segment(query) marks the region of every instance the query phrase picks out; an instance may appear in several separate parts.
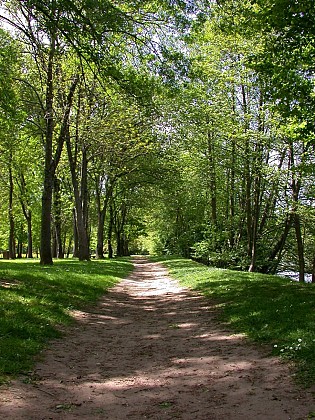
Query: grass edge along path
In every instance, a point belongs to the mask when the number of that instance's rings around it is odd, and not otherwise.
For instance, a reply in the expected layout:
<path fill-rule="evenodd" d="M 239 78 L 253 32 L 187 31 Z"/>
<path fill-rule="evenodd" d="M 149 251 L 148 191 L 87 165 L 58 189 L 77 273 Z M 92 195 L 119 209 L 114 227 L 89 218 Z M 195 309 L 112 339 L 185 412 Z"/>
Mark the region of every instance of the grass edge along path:
<path fill-rule="evenodd" d="M 32 368 L 35 356 L 40 352 L 50 339 L 61 337 L 60 326 L 70 324 L 73 320 L 70 310 L 83 309 L 86 305 L 95 303 L 109 288 L 124 278 L 131 272 L 133 265 L 128 259 L 117 259 L 110 260 L 95 260 L 87 262 L 80 262 L 74 259 L 56 260 L 52 266 L 41 266 L 38 260 L 28 260 L 0 261 L 0 383 L 3 383 L 17 375 L 27 372 Z"/>
<path fill-rule="evenodd" d="M 200 291 L 204 296 L 215 300 L 220 311 L 220 320 L 227 323 L 233 331 L 244 334 L 250 339 L 257 343 L 270 347 L 270 354 L 279 356 L 293 363 L 295 370 L 295 379 L 301 385 L 309 387 L 315 384 L 315 284 L 300 283 L 276 276 L 220 269 L 206 266 L 187 259 L 173 257 L 153 258 L 164 264 L 173 278 L 179 280 L 180 284 L 194 290 Z"/>

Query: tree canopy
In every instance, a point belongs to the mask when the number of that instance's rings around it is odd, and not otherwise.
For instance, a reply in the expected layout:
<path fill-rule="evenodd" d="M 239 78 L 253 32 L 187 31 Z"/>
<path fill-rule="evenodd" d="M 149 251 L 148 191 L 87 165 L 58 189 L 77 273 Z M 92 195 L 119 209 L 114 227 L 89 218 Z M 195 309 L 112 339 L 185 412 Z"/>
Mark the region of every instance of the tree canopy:
<path fill-rule="evenodd" d="M 239 0 L 202 1 L 162 0 L 133 1 L 85 0 L 13 1 L 1 1 L 0 17 L 3 27 L 0 32 L 0 132 L 2 156 L 0 166 L 3 181 L 0 191 L 0 210 L 4 216 L 0 225 L 0 238 L 3 255 L 11 258 L 40 255 L 42 264 L 52 264 L 53 258 L 73 255 L 81 260 L 143 252 L 176 253 L 222 267 L 274 273 L 283 267 L 299 270 L 301 282 L 306 272 L 312 272 L 315 280 L 314 203 L 314 31 L 315 7 L 312 1 L 275 0 L 261 1 Z"/>

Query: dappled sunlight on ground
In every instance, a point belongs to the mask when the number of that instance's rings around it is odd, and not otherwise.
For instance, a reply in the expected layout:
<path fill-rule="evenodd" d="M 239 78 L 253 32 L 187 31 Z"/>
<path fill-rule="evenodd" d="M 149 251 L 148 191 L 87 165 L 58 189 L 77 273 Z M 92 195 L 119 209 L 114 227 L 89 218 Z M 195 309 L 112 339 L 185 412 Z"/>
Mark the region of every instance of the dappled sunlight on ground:
<path fill-rule="evenodd" d="M 288 368 L 275 358 L 268 358 L 266 354 L 247 343 L 243 335 L 230 333 L 218 320 L 216 306 L 199 295 L 178 286 L 176 282 L 168 278 L 166 270 L 159 264 L 137 258 L 133 273 L 103 297 L 98 306 L 85 311 L 77 311 L 73 313 L 77 321 L 64 338 L 54 341 L 38 363 L 35 370 L 22 380 L 16 381 L 8 391 L 3 388 L 0 400 L 0 418 L 27 419 L 104 419 L 117 420 L 128 419 L 182 420 L 250 419 L 261 420 L 304 419 L 314 407 L 311 395 L 294 387 L 290 379 Z"/>

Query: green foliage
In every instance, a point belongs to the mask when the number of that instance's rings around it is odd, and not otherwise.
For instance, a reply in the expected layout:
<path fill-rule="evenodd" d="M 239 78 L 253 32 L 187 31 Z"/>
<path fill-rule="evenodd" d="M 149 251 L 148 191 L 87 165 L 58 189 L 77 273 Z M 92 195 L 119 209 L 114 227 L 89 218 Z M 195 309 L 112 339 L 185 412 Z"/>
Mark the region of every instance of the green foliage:
<path fill-rule="evenodd" d="M 199 262 L 212 266 L 220 268 L 227 268 L 233 270 L 247 270 L 249 264 L 247 255 L 243 245 L 239 244 L 237 248 L 223 248 L 219 250 L 214 246 L 213 241 L 211 237 L 200 241 L 194 244 L 192 248 L 192 258 Z M 216 234 L 215 239 L 218 240 L 218 236 Z"/>
<path fill-rule="evenodd" d="M 6 153 L 11 153 L 14 178 L 13 217 L 20 237 L 25 237 L 25 224 L 19 202 L 21 198 L 32 213 L 36 246 L 38 242 L 40 203 L 42 188 L 46 112 L 47 70 L 49 43 L 56 38 L 56 44 L 51 51 L 52 65 L 54 131 L 51 143 L 55 152 L 60 152 L 64 136 L 59 137 L 68 91 L 73 75 L 79 73 L 80 82 L 75 93 L 69 120 L 71 144 L 77 182 L 82 172 L 90 174 L 85 186 L 81 185 L 86 228 L 91 246 L 102 241 L 97 236 L 98 217 L 104 209 L 104 238 L 110 229 L 109 208 L 115 209 L 113 235 L 120 236 L 134 249 L 144 249 L 140 242 L 150 236 L 150 249 L 189 256 L 193 252 L 195 257 L 223 267 L 268 271 L 274 268 L 283 255 L 291 265 L 297 264 L 295 239 L 291 232 L 283 241 L 283 249 L 279 241 L 286 227 L 287 216 L 297 211 L 300 216 L 307 267 L 311 269 L 314 253 L 312 219 L 314 172 L 313 145 L 315 136 L 313 124 L 314 104 L 313 80 L 314 32 L 311 25 L 315 8 L 309 0 L 294 2 L 289 0 L 261 1 L 240 0 L 219 2 L 158 0 L 133 1 L 87 0 L 81 2 L 57 0 L 53 2 L 11 0 L 2 4 L 8 16 L 20 28 L 23 62 L 15 59 L 17 45 L 8 34 L 3 34 L 0 82 L 14 112 L 23 109 L 28 118 L 17 126 L 13 117 L 0 119 L 5 128 L 4 162 L 8 162 Z M 61 227 L 64 245 L 72 243 L 72 191 L 69 187 L 69 171 L 67 159 L 63 151 L 56 173 L 61 182 Z M 0 208 L 3 221 L 0 226 L 1 246 L 6 247 L 8 189 L 6 185 L 7 168 L 4 164 Z M 27 185 L 24 191 L 17 191 L 21 171 Z M 16 70 L 21 71 L 18 84 L 12 76 Z M 293 183 L 300 184 L 299 191 L 292 192 Z M 23 102 L 18 103 L 14 95 L 18 91 Z M 20 14 L 31 19 L 24 24 Z M 81 173 L 84 155 L 86 166 Z"/>
<path fill-rule="evenodd" d="M 10 124 L 13 118 L 15 119 L 18 112 L 17 101 L 17 91 L 15 79 L 19 72 L 19 52 L 18 43 L 6 32 L 0 28 L 0 129 L 2 129 L 2 125 Z M 8 119 L 6 123 L 1 119 L 4 117 Z"/>
<path fill-rule="evenodd" d="M 269 346 L 271 353 L 288 359 L 296 364 L 298 380 L 306 386 L 312 386 L 315 382 L 315 315 L 314 310 L 315 288 L 314 284 L 303 284 L 279 277 L 265 275 L 257 273 L 246 273 L 209 267 L 187 260 L 166 257 L 162 261 L 170 271 L 171 275 L 183 285 L 202 292 L 207 298 L 212 299 L 220 310 L 220 318 L 229 324 L 232 330 L 242 333 L 256 342 Z"/>
<path fill-rule="evenodd" d="M 0 379 L 4 380 L 5 376 L 14 375 L 29 370 L 33 362 L 33 356 L 39 352 L 48 340 L 61 335 L 58 326 L 70 324 L 71 320 L 71 310 L 83 308 L 87 303 L 95 303 L 100 296 L 105 293 L 108 288 L 127 275 L 133 266 L 126 260 L 119 259 L 111 261 L 105 260 L 82 263 L 72 260 L 55 261 L 54 266 L 44 267 L 40 266 L 38 261 L 34 262 L 22 261 L 0 262 L 0 350 L 1 354 L 0 369 Z"/>

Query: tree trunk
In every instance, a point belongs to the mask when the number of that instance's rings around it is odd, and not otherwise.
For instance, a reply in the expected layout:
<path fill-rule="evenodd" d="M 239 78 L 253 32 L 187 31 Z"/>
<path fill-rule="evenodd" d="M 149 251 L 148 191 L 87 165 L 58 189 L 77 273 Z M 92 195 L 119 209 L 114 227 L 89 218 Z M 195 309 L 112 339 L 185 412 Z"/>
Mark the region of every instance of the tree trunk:
<path fill-rule="evenodd" d="M 298 256 L 299 270 L 299 281 L 304 283 L 305 279 L 305 269 L 304 250 L 304 246 L 302 238 L 301 227 L 300 218 L 298 214 L 294 214 L 294 223 L 296 235 L 297 245 Z"/>
<path fill-rule="evenodd" d="M 249 126 L 248 119 L 248 107 L 246 89 L 245 85 L 242 83 L 241 87 L 242 101 L 242 107 L 244 122 L 245 145 L 244 146 L 244 183 L 245 205 L 246 231 L 247 239 L 247 253 L 250 258 L 252 257 L 252 209 L 251 194 L 252 182 L 250 162 L 250 141 L 248 135 Z"/>
<path fill-rule="evenodd" d="M 32 213 L 29 207 L 27 191 L 25 179 L 23 173 L 20 173 L 20 177 L 18 179 L 18 183 L 20 191 L 20 194 L 19 199 L 22 209 L 22 211 L 27 223 L 27 251 L 26 258 L 33 258 L 33 248 L 32 225 Z"/>
<path fill-rule="evenodd" d="M 287 237 L 292 226 L 293 220 L 293 215 L 291 212 L 286 218 L 283 232 L 279 239 L 276 243 L 269 255 L 267 263 L 264 268 L 263 266 L 262 272 L 265 273 L 275 274 L 276 271 L 281 257 L 282 252 L 284 248 Z"/>
<path fill-rule="evenodd" d="M 52 202 L 53 180 L 54 171 L 52 163 L 53 134 L 54 128 L 53 105 L 54 96 L 53 93 L 53 68 L 56 46 L 56 36 L 53 32 L 50 43 L 50 48 L 47 67 L 46 103 L 45 111 L 46 125 L 45 150 L 44 175 L 44 186 L 42 196 L 41 230 L 40 261 L 41 265 L 50 265 L 54 262 L 52 260 L 51 239 L 51 218 Z"/>
<path fill-rule="evenodd" d="M 43 265 L 50 265 L 53 263 L 52 259 L 51 240 L 51 223 L 52 201 L 54 178 L 56 169 L 59 163 L 66 134 L 69 129 L 69 118 L 75 90 L 78 83 L 78 76 L 75 77 L 70 87 L 66 102 L 63 118 L 61 122 L 59 135 L 55 152 L 53 157 L 54 116 L 53 109 L 54 96 L 53 91 L 53 68 L 56 46 L 56 31 L 54 28 L 51 38 L 50 49 L 47 70 L 46 105 L 45 113 L 46 123 L 45 152 L 44 175 L 44 187 L 42 197 L 41 233 L 41 247 L 40 251 L 41 255 L 40 263 Z"/>
<path fill-rule="evenodd" d="M 28 244 L 27 257 L 29 258 L 33 258 L 33 246 L 32 227 L 32 214 L 30 210 L 28 211 L 27 224 L 27 230 Z"/>
<path fill-rule="evenodd" d="M 124 232 L 124 228 L 126 221 L 127 211 L 127 207 L 125 203 L 122 203 L 119 210 L 120 214 L 120 221 L 118 211 L 116 211 L 116 216 L 114 219 L 114 226 L 116 235 L 117 251 L 117 256 L 127 256 L 124 254 L 125 244 L 126 240 Z"/>
<path fill-rule="evenodd" d="M 76 212 L 75 208 L 72 209 L 73 219 L 73 242 L 74 240 L 73 247 L 73 257 L 75 257 L 75 258 L 79 256 L 79 246 L 78 233 L 76 216 Z"/>
<path fill-rule="evenodd" d="M 13 190 L 14 188 L 12 171 L 11 162 L 11 157 L 10 155 L 9 170 L 9 225 L 10 229 L 9 230 L 9 258 L 11 259 L 15 259 L 16 254 L 15 253 L 15 227 L 13 211 Z"/>
<path fill-rule="evenodd" d="M 254 199 L 252 217 L 252 231 L 251 236 L 252 234 L 251 245 L 252 249 L 251 250 L 251 261 L 249 269 L 249 272 L 253 272 L 256 270 L 257 250 L 257 239 L 258 227 L 260 211 L 260 188 L 261 178 L 260 169 L 257 164 L 256 170 L 256 174 L 254 182 Z"/>
<path fill-rule="evenodd" d="M 211 200 L 211 219 L 214 228 L 216 228 L 217 222 L 217 202 L 216 179 L 216 174 L 214 154 L 213 136 L 209 127 L 207 133 L 208 160 L 209 166 L 209 187 Z"/>
<path fill-rule="evenodd" d="M 17 251 L 17 258 L 20 259 L 22 258 L 23 246 L 23 244 L 21 240 L 19 239 L 18 238 Z"/>
<path fill-rule="evenodd" d="M 75 206 L 75 212 L 74 212 L 76 224 L 78 239 L 78 257 L 80 261 L 89 260 L 90 258 L 87 229 L 85 216 L 84 212 L 86 203 L 82 202 L 82 198 L 80 194 L 79 186 L 76 174 L 76 163 L 72 152 L 70 138 L 70 133 L 68 132 L 66 136 L 66 142 L 70 169 L 73 189 Z M 87 171 L 87 166 L 84 164 L 82 164 L 82 170 Z M 85 173 L 81 175 L 81 179 L 85 179 L 86 174 Z M 81 193 L 83 188 L 81 184 Z"/>
<path fill-rule="evenodd" d="M 298 257 L 299 273 L 299 281 L 304 283 L 305 279 L 305 270 L 304 249 L 303 238 L 302 240 L 301 223 L 298 211 L 299 196 L 301 185 L 301 181 L 297 171 L 295 171 L 295 164 L 294 147 L 293 142 L 290 142 L 289 149 L 290 147 L 290 160 L 292 175 L 292 196 L 293 204 L 292 209 L 294 220 L 294 224 L 296 236 Z"/>
<path fill-rule="evenodd" d="M 108 255 L 109 259 L 113 258 L 113 254 L 112 239 L 112 235 L 114 219 L 113 214 L 113 207 L 111 202 L 109 207 L 110 213 L 108 231 Z"/>
<path fill-rule="evenodd" d="M 98 213 L 97 234 L 97 238 L 96 257 L 98 259 L 103 259 L 104 257 L 104 228 L 106 212 L 106 207 L 101 208 L 103 209 L 98 209 Z"/>
<path fill-rule="evenodd" d="M 52 226 L 52 248 L 51 246 L 52 252 L 52 258 L 57 258 L 57 238 L 55 226 Z"/>
<path fill-rule="evenodd" d="M 259 221 L 261 210 L 261 194 L 262 174 L 262 170 L 264 150 L 260 135 L 257 142 L 256 140 L 255 148 L 253 156 L 253 164 L 252 166 L 254 174 L 253 189 L 254 192 L 252 217 L 252 239 L 251 260 L 249 272 L 253 272 L 256 271 L 257 254 L 258 246 L 258 237 Z M 263 136 L 264 132 L 264 120 L 262 116 L 263 98 L 262 91 L 260 91 L 259 103 L 258 124 L 258 134 Z"/>
<path fill-rule="evenodd" d="M 60 185 L 60 181 L 55 175 L 54 180 L 54 215 L 55 233 L 56 253 L 56 257 L 60 259 L 64 258 L 63 246 L 62 241 L 62 235 L 61 222 L 62 218 L 61 213 L 61 204 Z"/>
<path fill-rule="evenodd" d="M 108 204 L 112 197 L 113 184 L 108 178 L 105 185 L 105 197 L 102 204 L 101 193 L 102 185 L 101 187 L 102 180 L 98 179 L 96 183 L 96 190 L 98 219 L 97 234 L 96 258 L 100 259 L 104 258 L 104 227 Z"/>
<path fill-rule="evenodd" d="M 235 177 L 236 155 L 236 142 L 234 136 L 232 139 L 231 171 L 230 180 L 229 208 L 229 212 L 228 216 L 230 220 L 230 233 L 229 235 L 230 247 L 233 248 L 235 243 L 234 220 L 235 218 L 235 181 L 236 175 Z"/>

